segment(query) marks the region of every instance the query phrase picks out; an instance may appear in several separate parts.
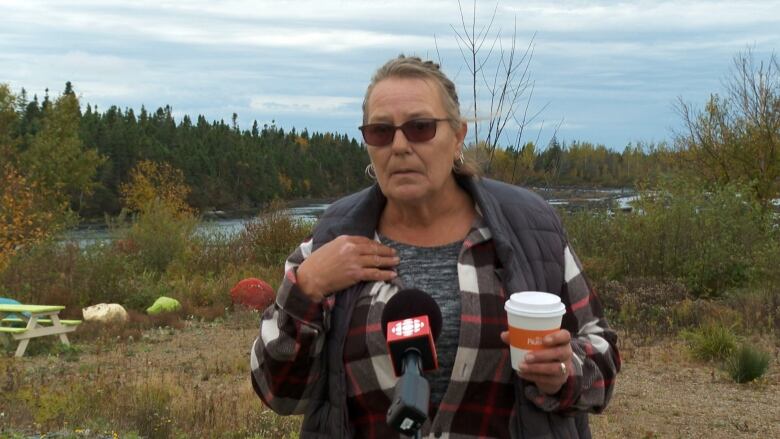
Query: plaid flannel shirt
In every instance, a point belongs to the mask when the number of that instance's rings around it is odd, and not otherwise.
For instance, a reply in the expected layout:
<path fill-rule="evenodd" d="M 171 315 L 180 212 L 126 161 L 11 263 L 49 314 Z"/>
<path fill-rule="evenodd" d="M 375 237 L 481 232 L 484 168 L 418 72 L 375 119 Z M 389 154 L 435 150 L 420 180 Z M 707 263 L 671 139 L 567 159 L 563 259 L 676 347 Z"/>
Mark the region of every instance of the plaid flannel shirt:
<path fill-rule="evenodd" d="M 462 307 L 460 338 L 450 383 L 439 407 L 432 407 L 422 431 L 432 437 L 468 438 L 485 437 L 508 438 L 510 417 L 514 406 L 517 388 L 521 388 L 527 398 L 544 411 L 565 412 L 577 410 L 600 412 L 607 405 L 620 364 L 615 346 L 616 336 L 606 323 L 600 305 L 581 272 L 581 265 L 571 248 L 565 247 L 565 282 L 560 295 L 568 310 L 563 325 L 573 334 L 573 369 L 562 389 L 554 396 L 545 395 L 532 384 L 525 382 L 516 388 L 519 379 L 510 364 L 509 350 L 498 335 L 508 327 L 504 307 L 507 295 L 495 273 L 497 262 L 490 231 L 479 217 L 465 239 L 458 261 L 458 274 Z M 301 244 L 287 260 L 284 279 L 279 289 L 275 306 L 266 310 L 251 355 L 252 378 L 262 400 L 279 414 L 303 414 L 314 383 L 322 371 L 321 354 L 334 300 L 332 295 L 320 303 L 311 302 L 298 288 L 295 275 L 297 266 L 311 253 L 313 243 L 309 240 Z M 355 305 L 344 349 L 344 358 L 348 389 L 347 404 L 351 425 L 357 437 L 376 438 L 399 437 L 386 425 L 386 412 L 391 401 L 396 380 L 380 326 L 384 305 L 401 286 L 397 281 L 366 283 Z"/>

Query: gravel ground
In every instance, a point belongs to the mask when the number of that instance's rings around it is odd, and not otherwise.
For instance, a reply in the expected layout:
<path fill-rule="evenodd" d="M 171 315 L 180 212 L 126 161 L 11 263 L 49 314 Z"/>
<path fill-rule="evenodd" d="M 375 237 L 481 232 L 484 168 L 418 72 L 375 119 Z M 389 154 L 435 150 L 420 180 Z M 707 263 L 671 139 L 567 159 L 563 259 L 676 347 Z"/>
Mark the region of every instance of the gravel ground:
<path fill-rule="evenodd" d="M 724 372 L 715 366 L 691 360 L 685 348 L 679 341 L 666 340 L 653 345 L 623 351 L 623 365 L 612 401 L 603 414 L 590 417 L 595 438 L 780 438 L 780 368 L 777 346 L 768 373 L 756 382 L 745 384 L 734 383 Z"/>
<path fill-rule="evenodd" d="M 780 438 L 780 367 L 777 344 L 773 345 L 774 353 L 769 372 L 755 383 L 736 384 L 722 371 L 712 365 L 691 360 L 682 342 L 667 339 L 650 346 L 622 348 L 623 365 L 612 401 L 603 414 L 590 417 L 594 438 Z M 76 361 L 68 362 L 60 358 L 43 356 L 26 357 L 17 363 L 28 378 L 49 376 L 55 380 L 70 381 L 89 371 L 102 370 L 102 374 L 120 373 L 126 376 L 156 376 L 174 374 L 187 387 L 232 395 L 237 392 L 241 395 L 239 408 L 249 416 L 264 410 L 252 393 L 248 378 L 248 354 L 256 329 L 256 316 L 235 316 L 223 323 L 211 324 L 189 322 L 181 330 L 151 330 L 133 342 L 123 341 L 100 346 L 94 341 L 77 342 L 84 350 Z M 285 423 L 284 431 L 296 431 L 297 420 L 286 418 L 270 422 Z M 24 426 L 12 424 L 5 428 L 25 430 Z M 56 378 L 44 371 L 57 370 Z"/>

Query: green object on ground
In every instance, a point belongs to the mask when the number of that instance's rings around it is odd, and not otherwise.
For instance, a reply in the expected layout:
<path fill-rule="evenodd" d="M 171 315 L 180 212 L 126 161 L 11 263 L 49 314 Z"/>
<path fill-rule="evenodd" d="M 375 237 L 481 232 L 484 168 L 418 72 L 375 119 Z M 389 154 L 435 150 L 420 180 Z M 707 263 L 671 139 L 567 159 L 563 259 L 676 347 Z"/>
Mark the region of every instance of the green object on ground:
<path fill-rule="evenodd" d="M 152 315 L 156 315 L 165 312 L 171 312 L 179 310 L 181 308 L 181 304 L 178 300 L 164 296 L 160 296 L 151 306 L 146 309 L 147 314 Z"/>

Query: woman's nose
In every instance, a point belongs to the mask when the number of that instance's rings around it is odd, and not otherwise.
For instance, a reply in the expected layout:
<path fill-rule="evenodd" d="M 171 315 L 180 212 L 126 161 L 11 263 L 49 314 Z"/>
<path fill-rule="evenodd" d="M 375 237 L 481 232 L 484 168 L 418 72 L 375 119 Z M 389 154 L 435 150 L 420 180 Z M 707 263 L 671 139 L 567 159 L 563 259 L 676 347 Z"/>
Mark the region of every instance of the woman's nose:
<path fill-rule="evenodd" d="M 396 131 L 390 146 L 392 152 L 398 154 L 402 154 L 408 152 L 410 148 L 411 143 L 410 143 L 402 129 L 399 126 Z"/>

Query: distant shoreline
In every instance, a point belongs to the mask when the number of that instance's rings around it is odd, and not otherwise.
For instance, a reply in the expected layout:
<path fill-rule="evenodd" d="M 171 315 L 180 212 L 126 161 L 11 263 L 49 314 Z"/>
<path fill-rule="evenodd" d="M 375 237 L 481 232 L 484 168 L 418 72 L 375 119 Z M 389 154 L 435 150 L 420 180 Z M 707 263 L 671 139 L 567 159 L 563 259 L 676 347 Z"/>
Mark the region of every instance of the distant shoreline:
<path fill-rule="evenodd" d="M 546 200 L 557 200 L 563 198 L 592 198 L 597 194 L 613 193 L 615 196 L 636 194 L 638 190 L 628 187 L 567 187 L 563 186 L 553 187 L 522 186 L 542 196 Z M 253 218 L 263 211 L 263 207 L 254 207 L 250 208 L 235 208 L 202 210 L 198 214 L 202 220 L 229 220 Z M 314 204 L 330 204 L 342 196 L 325 198 L 299 198 L 281 201 L 286 207 L 293 208 Z M 93 217 L 91 218 L 82 218 L 74 230 L 87 230 L 91 228 L 101 228 L 105 227 L 106 222 L 104 217 Z"/>
<path fill-rule="evenodd" d="M 252 208 L 218 209 L 205 210 L 201 211 L 197 214 L 201 219 L 206 220 L 224 219 L 225 220 L 246 219 L 253 218 L 263 211 L 263 207 L 254 207 Z M 300 198 L 289 200 L 280 200 L 287 208 L 294 208 L 312 204 L 329 204 L 339 198 L 337 196 L 332 198 Z M 73 230 L 87 230 L 93 228 L 105 228 L 106 224 L 105 216 L 103 217 L 97 217 L 81 218 L 78 224 L 71 229 Z M 109 218 L 116 218 L 116 216 L 109 216 Z M 270 204 L 266 202 L 266 206 Z"/>

